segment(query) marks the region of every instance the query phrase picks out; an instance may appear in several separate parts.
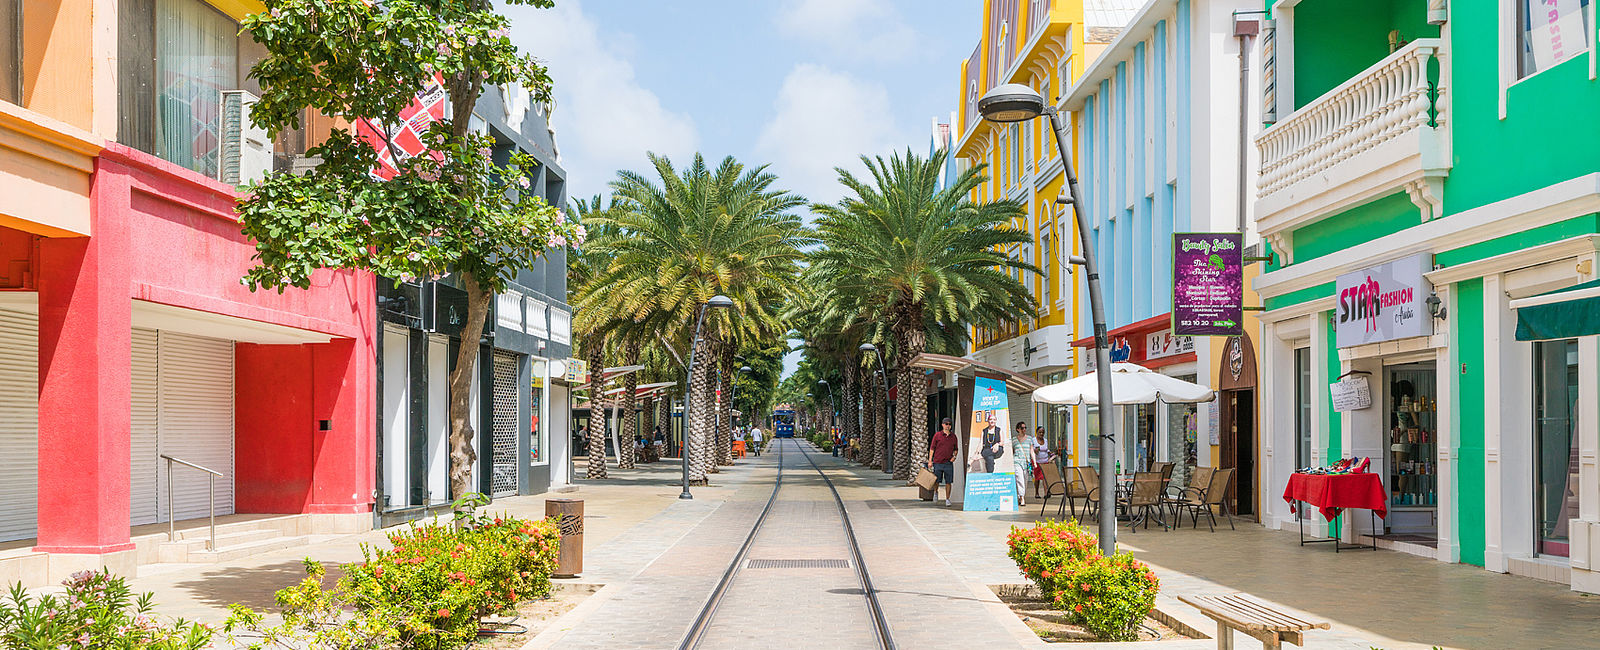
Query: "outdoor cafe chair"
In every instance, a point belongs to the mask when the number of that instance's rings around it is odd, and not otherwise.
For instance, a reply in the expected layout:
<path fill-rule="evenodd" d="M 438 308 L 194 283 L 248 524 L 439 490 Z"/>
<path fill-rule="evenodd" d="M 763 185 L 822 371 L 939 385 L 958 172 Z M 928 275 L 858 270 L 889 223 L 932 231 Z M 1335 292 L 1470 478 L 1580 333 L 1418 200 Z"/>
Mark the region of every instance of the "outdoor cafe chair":
<path fill-rule="evenodd" d="M 1099 479 L 1097 471 L 1093 466 L 1082 466 L 1074 468 L 1077 479 L 1069 487 L 1068 498 L 1073 499 L 1075 494 L 1084 499 L 1085 503 L 1084 517 L 1087 518 L 1092 511 L 1094 515 L 1098 520 L 1101 501 L 1099 487 Z"/>
<path fill-rule="evenodd" d="M 1186 500 L 1178 506 L 1190 512 L 1193 525 L 1197 528 L 1199 515 L 1204 514 L 1208 519 L 1208 526 L 1215 532 L 1215 512 L 1219 510 L 1229 521 L 1230 529 L 1234 529 L 1231 509 L 1227 502 L 1226 496 L 1235 470 L 1230 468 L 1216 470 L 1211 476 L 1201 498 L 1198 502 Z"/>
<path fill-rule="evenodd" d="M 1045 514 L 1048 505 L 1048 501 L 1051 496 L 1063 496 L 1062 507 L 1067 503 L 1068 485 L 1063 481 L 1060 471 L 1054 463 L 1045 463 L 1039 466 L 1044 478 L 1045 489 L 1041 502 L 1041 517 Z"/>
<path fill-rule="evenodd" d="M 1162 513 L 1161 498 L 1163 483 L 1161 472 L 1152 471 L 1135 473 L 1130 494 L 1125 503 L 1130 517 L 1130 532 L 1136 532 L 1141 521 L 1148 530 L 1152 516 L 1159 521 L 1164 529 L 1168 528 Z"/>
<path fill-rule="evenodd" d="M 1178 513 L 1186 507 L 1203 503 L 1206 491 L 1216 468 L 1195 466 L 1189 471 L 1186 485 L 1182 487 L 1176 486 L 1169 486 L 1165 491 L 1162 497 L 1163 504 L 1173 511 L 1175 525 Z"/>

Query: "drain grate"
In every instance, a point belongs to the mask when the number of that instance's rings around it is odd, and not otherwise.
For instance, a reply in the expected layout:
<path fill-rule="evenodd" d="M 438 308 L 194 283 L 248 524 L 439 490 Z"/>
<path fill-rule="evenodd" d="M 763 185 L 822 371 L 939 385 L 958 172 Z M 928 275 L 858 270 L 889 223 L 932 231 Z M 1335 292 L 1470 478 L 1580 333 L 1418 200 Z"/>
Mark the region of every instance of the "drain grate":
<path fill-rule="evenodd" d="M 849 568 L 848 560 L 838 559 L 750 559 L 747 564 L 747 568 L 752 569 L 812 569 Z"/>
<path fill-rule="evenodd" d="M 886 500 L 879 499 L 877 500 L 866 500 L 865 503 L 868 509 L 894 509 L 894 505 Z"/>

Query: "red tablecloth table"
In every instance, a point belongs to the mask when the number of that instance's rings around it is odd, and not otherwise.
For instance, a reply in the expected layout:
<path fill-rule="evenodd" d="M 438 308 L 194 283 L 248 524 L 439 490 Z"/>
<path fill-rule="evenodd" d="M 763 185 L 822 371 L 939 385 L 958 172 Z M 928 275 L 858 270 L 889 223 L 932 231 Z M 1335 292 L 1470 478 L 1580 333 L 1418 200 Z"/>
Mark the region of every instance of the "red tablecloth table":
<path fill-rule="evenodd" d="M 1290 476 L 1282 498 L 1290 504 L 1292 512 L 1296 511 L 1296 504 L 1302 502 L 1316 507 L 1327 520 L 1331 521 L 1340 514 L 1341 510 L 1350 508 L 1367 509 L 1377 516 L 1387 518 L 1387 497 L 1379 475 L 1372 473 L 1332 475 L 1319 475 L 1295 473 Z M 1330 531 L 1331 539 L 1307 540 L 1304 535 L 1304 520 L 1300 519 L 1300 545 L 1319 542 L 1333 542 L 1336 552 L 1347 546 L 1340 541 L 1337 532 Z M 1375 546 L 1350 546 L 1349 548 L 1375 548 Z M 1375 519 L 1372 527 L 1376 530 Z"/>
<path fill-rule="evenodd" d="M 1319 475 L 1295 473 L 1290 476 L 1282 498 L 1290 504 L 1292 512 L 1297 501 L 1316 506 L 1326 519 L 1330 520 L 1339 515 L 1341 510 L 1349 508 L 1368 509 L 1378 516 L 1387 518 L 1387 497 L 1379 475 L 1372 473 L 1332 475 Z"/>

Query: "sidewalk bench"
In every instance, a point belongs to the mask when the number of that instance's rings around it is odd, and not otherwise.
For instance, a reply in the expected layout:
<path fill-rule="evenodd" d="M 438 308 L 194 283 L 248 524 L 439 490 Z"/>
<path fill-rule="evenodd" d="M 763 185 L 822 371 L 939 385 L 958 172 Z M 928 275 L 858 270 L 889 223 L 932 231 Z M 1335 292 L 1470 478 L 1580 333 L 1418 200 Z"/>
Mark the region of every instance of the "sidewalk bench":
<path fill-rule="evenodd" d="M 1216 637 L 1218 650 L 1233 650 L 1232 633 L 1237 630 L 1261 641 L 1266 649 L 1279 649 L 1284 641 L 1304 647 L 1304 631 L 1316 629 L 1329 629 L 1329 623 L 1308 621 L 1280 610 L 1268 603 L 1243 593 L 1222 595 L 1179 595 L 1179 600 L 1196 608 L 1203 614 L 1217 622 L 1218 630 Z"/>

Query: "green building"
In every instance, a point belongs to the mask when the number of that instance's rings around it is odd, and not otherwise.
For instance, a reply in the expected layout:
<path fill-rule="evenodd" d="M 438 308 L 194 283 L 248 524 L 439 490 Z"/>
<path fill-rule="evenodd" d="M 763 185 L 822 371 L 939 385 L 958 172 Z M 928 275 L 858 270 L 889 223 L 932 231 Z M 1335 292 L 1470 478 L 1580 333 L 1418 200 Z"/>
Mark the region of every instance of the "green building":
<path fill-rule="evenodd" d="M 1260 481 L 1266 526 L 1293 529 L 1299 524 L 1282 496 L 1295 468 L 1326 465 L 1342 457 L 1369 457 L 1382 482 L 1388 516 L 1380 520 L 1356 509 L 1338 525 L 1344 538 L 1491 570 L 1569 583 L 1575 591 L 1600 592 L 1600 438 L 1600 318 L 1583 314 L 1600 291 L 1581 286 L 1595 280 L 1600 226 L 1600 82 L 1596 80 L 1595 5 L 1589 0 L 1284 0 L 1269 6 L 1273 26 L 1265 33 L 1264 126 L 1255 136 L 1260 169 L 1253 220 L 1276 256 L 1253 284 L 1265 302 L 1261 338 Z M 1307 535 L 1329 529 L 1314 514 L 1305 521 Z"/>

